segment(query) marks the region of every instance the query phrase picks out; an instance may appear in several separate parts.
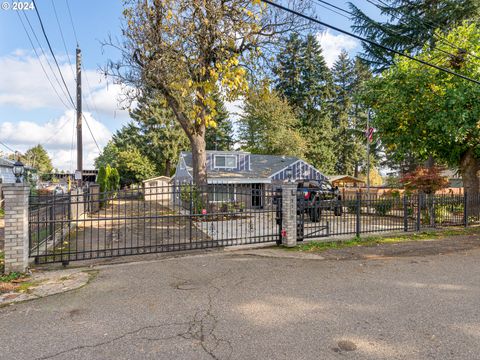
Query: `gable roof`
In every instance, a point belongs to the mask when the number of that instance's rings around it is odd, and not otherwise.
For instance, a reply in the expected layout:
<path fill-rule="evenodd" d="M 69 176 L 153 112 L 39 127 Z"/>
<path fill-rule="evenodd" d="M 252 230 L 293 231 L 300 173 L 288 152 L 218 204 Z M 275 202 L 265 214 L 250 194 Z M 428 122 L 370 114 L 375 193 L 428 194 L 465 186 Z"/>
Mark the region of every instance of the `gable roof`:
<path fill-rule="evenodd" d="M 250 158 L 250 170 L 229 170 L 221 169 L 207 170 L 208 174 L 208 178 L 217 178 L 226 179 L 233 178 L 237 179 L 241 178 L 248 179 L 267 179 L 286 168 L 299 161 L 302 161 L 298 157 L 275 155 L 268 155 L 252 154 L 240 151 L 207 151 L 208 154 L 225 154 L 227 155 L 248 154 Z M 183 157 L 187 169 L 191 174 L 192 170 L 192 156 L 191 152 L 182 152 L 180 156 Z"/>
<path fill-rule="evenodd" d="M 2 158 L 0 158 L 0 166 L 9 167 L 13 167 L 14 161 L 8 159 Z"/>

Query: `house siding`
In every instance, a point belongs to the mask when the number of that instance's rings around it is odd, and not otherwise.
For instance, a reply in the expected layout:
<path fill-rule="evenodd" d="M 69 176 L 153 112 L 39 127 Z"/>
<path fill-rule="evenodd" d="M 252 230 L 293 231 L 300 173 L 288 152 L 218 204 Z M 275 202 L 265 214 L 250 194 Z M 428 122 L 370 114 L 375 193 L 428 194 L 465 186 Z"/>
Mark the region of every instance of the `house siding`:
<path fill-rule="evenodd" d="M 215 156 L 220 156 L 225 155 L 232 156 L 236 156 L 237 160 L 237 165 L 235 168 L 231 168 L 221 169 L 223 171 L 248 171 L 250 164 L 250 154 L 246 154 L 242 153 L 238 154 L 234 154 L 226 152 L 227 153 L 207 153 L 207 170 L 213 171 L 216 170 L 215 167 L 214 160 Z"/>
<path fill-rule="evenodd" d="M 183 158 L 180 158 L 180 159 L 177 164 L 176 169 L 175 175 L 174 177 L 176 181 L 181 181 L 179 182 L 185 181 L 189 181 L 193 180 L 191 175 L 188 171 L 185 165 L 185 162 Z M 183 164 L 183 169 L 182 167 Z"/>
<path fill-rule="evenodd" d="M 14 176 L 12 171 L 12 167 L 4 166 L 0 166 L 0 182 L 4 184 L 15 183 L 15 176 Z"/>
<path fill-rule="evenodd" d="M 308 164 L 303 161 L 298 161 L 290 166 L 292 169 L 292 179 L 295 180 L 301 179 L 320 180 L 327 179 L 324 175 L 312 166 Z M 287 167 L 278 173 L 271 177 L 272 180 L 286 180 L 287 176 L 286 172 L 288 168 Z"/>

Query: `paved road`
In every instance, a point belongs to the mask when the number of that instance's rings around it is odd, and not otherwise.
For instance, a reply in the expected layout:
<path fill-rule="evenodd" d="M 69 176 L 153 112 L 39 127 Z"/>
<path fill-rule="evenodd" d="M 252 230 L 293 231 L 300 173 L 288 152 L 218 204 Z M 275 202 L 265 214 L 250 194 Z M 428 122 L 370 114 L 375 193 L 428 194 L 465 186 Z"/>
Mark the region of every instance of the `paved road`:
<path fill-rule="evenodd" d="M 121 264 L 101 268 L 97 279 L 80 290 L 0 309 L 0 359 L 304 359 L 480 359 L 480 253 L 478 249 L 444 255 L 393 258 L 378 260 L 313 260 L 268 258 L 230 253 L 220 253 L 141 263 Z M 357 347 L 353 352 L 344 349 Z"/>

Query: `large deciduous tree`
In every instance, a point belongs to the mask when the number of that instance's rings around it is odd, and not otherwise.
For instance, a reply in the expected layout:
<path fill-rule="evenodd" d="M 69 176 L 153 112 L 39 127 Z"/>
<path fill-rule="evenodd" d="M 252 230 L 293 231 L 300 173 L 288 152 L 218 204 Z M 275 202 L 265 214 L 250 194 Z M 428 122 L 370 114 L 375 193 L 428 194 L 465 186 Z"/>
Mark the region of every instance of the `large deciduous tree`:
<path fill-rule="evenodd" d="M 40 176 L 44 181 L 50 179 L 53 168 L 52 162 L 48 154 L 45 149 L 42 145 L 39 144 L 29 149 L 22 155 L 20 155 L 20 160 L 26 165 L 31 167 L 35 169 L 39 172 Z"/>
<path fill-rule="evenodd" d="M 220 86 L 220 94 L 227 99 L 232 99 L 244 93 L 247 88 L 247 73 L 241 62 L 257 57 L 260 48 L 278 34 L 297 27 L 302 20 L 290 14 L 268 8 L 258 0 L 125 0 L 123 33 L 125 41 L 119 46 L 123 55 L 121 62 L 108 64 L 108 73 L 141 91 L 147 89 L 157 92 L 161 95 L 183 129 L 191 144 L 194 182 L 200 185 L 206 183 L 206 146 L 205 139 L 206 127 L 216 127 L 215 118 L 216 112 L 214 95 Z M 300 1 L 294 8 L 303 11 L 307 3 Z"/>
<path fill-rule="evenodd" d="M 396 59 L 396 64 L 371 83 L 368 94 L 375 112 L 375 124 L 383 143 L 388 151 L 396 153 L 398 157 L 413 153 L 424 161 L 430 154 L 436 159 L 453 167 L 458 167 L 463 179 L 465 190 L 474 197 L 479 194 L 480 146 L 480 102 L 480 85 L 407 59 Z M 480 62 L 477 58 L 467 55 L 471 53 L 480 53 L 480 29 L 474 24 L 465 24 L 448 33 L 437 33 L 464 50 L 450 56 L 439 50 L 446 50 L 446 44 L 437 43 L 435 49 L 430 49 L 426 46 L 418 55 L 421 60 L 432 61 L 470 77 L 478 78 Z"/>

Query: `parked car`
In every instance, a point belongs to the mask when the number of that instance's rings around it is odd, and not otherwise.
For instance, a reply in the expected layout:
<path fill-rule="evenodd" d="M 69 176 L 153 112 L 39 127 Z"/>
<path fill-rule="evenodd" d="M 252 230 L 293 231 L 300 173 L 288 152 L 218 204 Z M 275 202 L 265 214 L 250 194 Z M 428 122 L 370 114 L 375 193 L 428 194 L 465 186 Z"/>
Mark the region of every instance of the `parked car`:
<path fill-rule="evenodd" d="M 307 180 L 298 182 L 297 203 L 297 212 L 299 213 L 303 212 L 308 214 L 312 222 L 319 222 L 323 210 L 330 210 L 334 212 L 335 216 L 341 216 L 343 211 L 341 201 L 341 196 L 337 187 L 333 187 L 328 180 Z"/>

